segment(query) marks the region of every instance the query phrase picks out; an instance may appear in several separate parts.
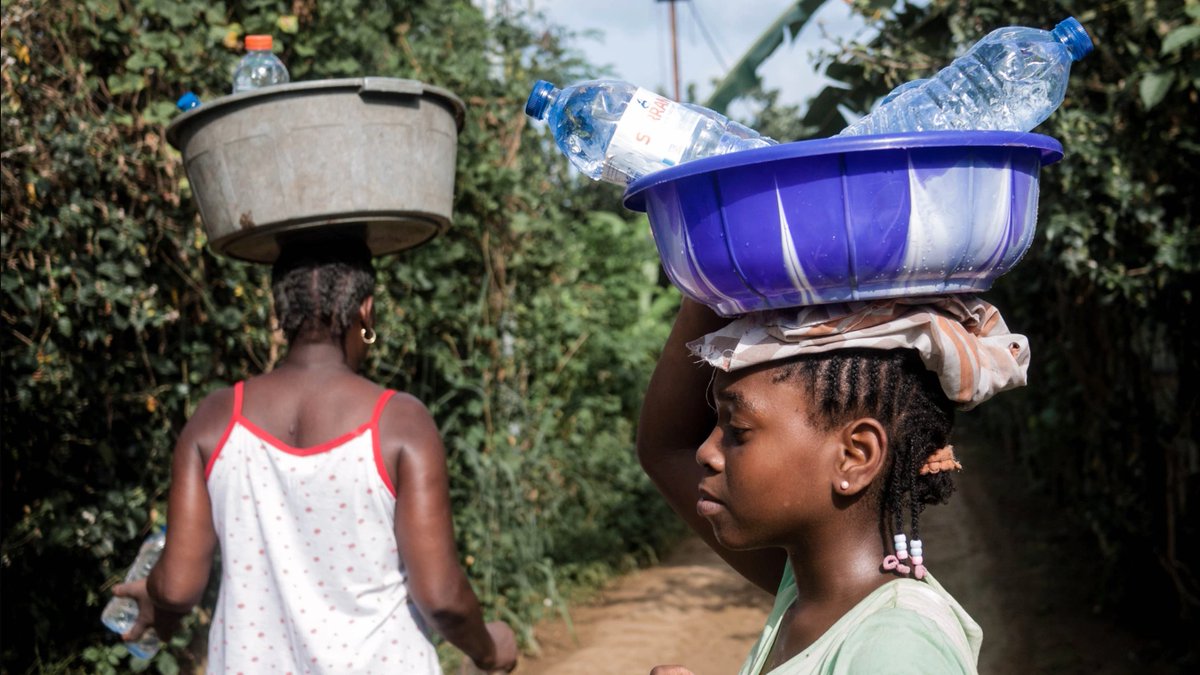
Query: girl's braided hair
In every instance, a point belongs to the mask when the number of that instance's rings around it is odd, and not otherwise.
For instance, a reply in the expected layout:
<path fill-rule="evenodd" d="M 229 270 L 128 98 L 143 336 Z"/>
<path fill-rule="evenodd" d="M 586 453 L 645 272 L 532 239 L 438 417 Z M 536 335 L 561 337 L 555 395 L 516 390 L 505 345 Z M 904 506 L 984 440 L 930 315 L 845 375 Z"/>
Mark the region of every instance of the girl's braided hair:
<path fill-rule="evenodd" d="M 365 243 L 355 238 L 298 241 L 285 245 L 272 270 L 272 288 L 278 324 L 289 342 L 300 336 L 341 338 L 347 331 L 362 301 L 374 292 L 375 278 L 370 252 Z"/>
<path fill-rule="evenodd" d="M 780 367 L 773 377 L 774 382 L 799 382 L 809 404 L 808 422 L 824 432 L 859 417 L 873 417 L 887 430 L 889 451 L 879 498 L 881 524 L 886 534 L 888 519 L 893 519 L 893 533 L 903 532 L 902 516 L 906 506 L 911 516 L 912 539 L 919 539 L 918 519 L 925 505 L 945 502 L 955 489 L 948 471 L 921 475 L 920 470 L 929 455 L 948 444 L 954 417 L 954 405 L 943 392 L 935 374 L 926 369 L 915 350 L 845 349 L 800 357 Z"/>

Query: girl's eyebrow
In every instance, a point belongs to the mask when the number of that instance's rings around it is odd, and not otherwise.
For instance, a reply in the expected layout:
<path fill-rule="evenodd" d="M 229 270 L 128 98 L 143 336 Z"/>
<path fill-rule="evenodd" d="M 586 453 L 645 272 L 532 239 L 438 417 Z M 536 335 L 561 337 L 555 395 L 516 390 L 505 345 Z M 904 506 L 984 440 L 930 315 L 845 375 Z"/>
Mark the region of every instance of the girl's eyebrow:
<path fill-rule="evenodd" d="M 716 393 L 717 400 L 720 401 L 732 403 L 735 407 L 744 409 L 754 413 L 760 412 L 759 407 L 753 403 L 739 391 L 735 391 L 728 389 L 724 389 Z"/>

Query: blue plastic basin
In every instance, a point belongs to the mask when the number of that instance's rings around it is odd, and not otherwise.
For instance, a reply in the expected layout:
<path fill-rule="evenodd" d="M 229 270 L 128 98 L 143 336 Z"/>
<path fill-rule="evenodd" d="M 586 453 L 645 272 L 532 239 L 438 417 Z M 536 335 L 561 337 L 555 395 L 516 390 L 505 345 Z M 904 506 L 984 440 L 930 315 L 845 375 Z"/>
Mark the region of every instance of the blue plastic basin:
<path fill-rule="evenodd" d="M 681 292 L 727 316 L 765 309 L 878 298 L 987 291 L 997 277 L 1011 269 L 1029 248 L 1035 230 L 1040 166 L 1062 159 L 1062 146 L 1054 139 L 1040 134 L 992 131 L 948 131 L 822 139 L 790 143 L 693 161 L 645 176 L 628 186 L 624 206 L 647 213 L 665 271 Z"/>

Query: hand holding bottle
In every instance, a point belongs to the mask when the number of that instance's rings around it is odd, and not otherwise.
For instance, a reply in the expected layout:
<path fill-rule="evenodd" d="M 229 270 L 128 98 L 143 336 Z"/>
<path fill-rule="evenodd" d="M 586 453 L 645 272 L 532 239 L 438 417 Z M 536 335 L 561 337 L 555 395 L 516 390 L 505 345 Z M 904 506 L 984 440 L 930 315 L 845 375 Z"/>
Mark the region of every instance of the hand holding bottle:
<path fill-rule="evenodd" d="M 114 597 L 130 599 L 137 603 L 137 616 L 133 623 L 121 636 L 124 642 L 138 644 L 146 644 L 148 640 L 169 640 L 178 629 L 184 615 L 157 608 L 148 594 L 147 579 L 143 578 L 134 581 L 118 584 L 111 589 Z M 155 652 L 146 650 L 146 656 L 133 652 L 137 655 L 147 658 Z"/>
<path fill-rule="evenodd" d="M 101 622 L 113 632 L 133 638 L 124 640 L 130 652 L 140 658 L 151 658 L 161 646 L 157 633 L 146 629 L 154 624 L 155 613 L 146 588 L 146 579 L 162 554 L 166 539 L 165 528 L 159 528 L 150 534 L 141 545 L 135 560 L 129 569 L 122 583 L 113 588 L 114 596 L 105 607 L 101 615 Z"/>

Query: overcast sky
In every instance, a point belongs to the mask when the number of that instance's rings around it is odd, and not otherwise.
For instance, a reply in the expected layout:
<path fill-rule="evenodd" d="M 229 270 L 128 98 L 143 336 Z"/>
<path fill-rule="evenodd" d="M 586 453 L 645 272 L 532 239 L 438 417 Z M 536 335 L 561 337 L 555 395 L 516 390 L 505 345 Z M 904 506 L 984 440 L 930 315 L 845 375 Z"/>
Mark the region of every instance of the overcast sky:
<path fill-rule="evenodd" d="M 602 31 L 604 35 L 596 39 L 580 38 L 577 45 L 595 65 L 611 64 L 617 77 L 673 97 L 669 3 L 655 0 L 532 0 L 532 5 L 545 12 L 552 22 L 579 31 L 590 29 Z M 754 0 L 746 3 L 727 0 L 681 0 L 676 3 L 676 29 L 679 55 L 681 88 L 684 92 L 690 82 L 696 84 L 698 101 L 703 101 L 713 90 L 715 85 L 765 30 L 796 0 Z M 781 45 L 759 71 L 767 87 L 781 89 L 784 103 L 797 103 L 819 91 L 826 81 L 816 73 L 812 54 L 822 47 L 831 48 L 833 43 L 824 35 L 848 37 L 861 30 L 862 20 L 852 15 L 846 2 L 829 2 L 808 23 L 797 41 Z"/>

